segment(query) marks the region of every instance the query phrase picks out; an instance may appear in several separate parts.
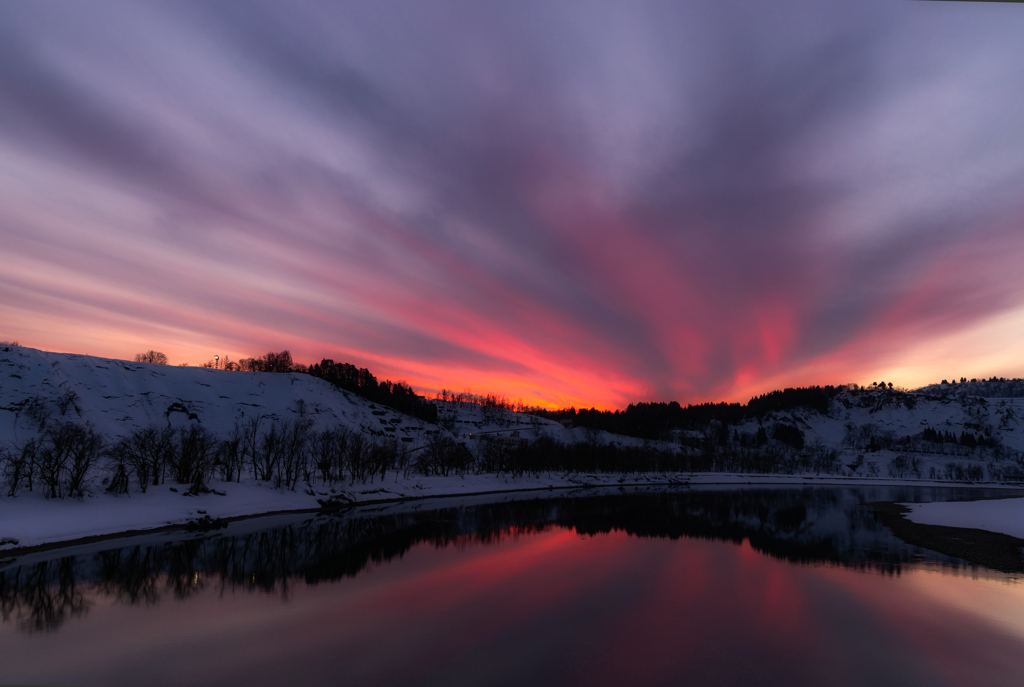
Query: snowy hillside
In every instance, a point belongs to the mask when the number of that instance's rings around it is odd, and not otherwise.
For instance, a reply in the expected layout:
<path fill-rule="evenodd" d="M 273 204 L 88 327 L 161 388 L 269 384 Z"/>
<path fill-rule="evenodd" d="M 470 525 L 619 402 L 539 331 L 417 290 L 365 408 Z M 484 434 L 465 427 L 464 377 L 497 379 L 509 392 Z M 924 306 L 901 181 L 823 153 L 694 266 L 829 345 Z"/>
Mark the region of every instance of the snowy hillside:
<path fill-rule="evenodd" d="M 152 425 L 175 426 L 196 422 L 223 439 L 236 425 L 250 418 L 262 418 L 268 423 L 308 417 L 316 430 L 339 425 L 368 434 L 418 440 L 428 425 L 413 418 L 376 405 L 309 375 L 222 371 L 202 368 L 165 366 L 70 354 L 46 352 L 24 347 L 0 347 L 0 443 L 24 441 L 38 434 L 48 420 L 88 423 L 109 440 L 119 438 L 136 429 Z"/>
<path fill-rule="evenodd" d="M 958 383 L 955 379 L 948 383 L 945 379 L 940 383 L 920 388 L 916 392 L 932 395 L 949 395 L 972 396 L 987 398 L 1024 398 L 1024 379 L 1010 379 L 993 377 L 989 379 L 971 379 L 961 378 Z"/>
<path fill-rule="evenodd" d="M 442 402 L 437 426 L 371 402 L 309 374 L 240 372 L 155 365 L 5 346 L 0 351 L 0 549 L 191 522 L 205 528 L 221 518 L 424 496 L 575 486 L 624 481 L 618 475 L 590 476 L 578 474 L 541 477 L 536 463 L 509 464 L 510 458 L 584 443 L 591 453 L 597 445 L 625 460 L 650 441 L 566 427 L 557 422 L 470 403 Z M 477 455 L 488 455 L 490 470 L 477 461 Z M 678 447 L 662 444 L 661 449 L 678 454 Z"/>
<path fill-rule="evenodd" d="M 926 428 L 948 431 L 959 436 L 965 432 L 993 438 L 1014 449 L 1024 450 L 1024 399 L 1007 398 L 989 399 L 974 397 L 954 397 L 917 393 L 860 390 L 841 392 L 832 402 L 827 414 L 801 409 L 768 414 L 762 422 L 789 420 L 801 428 L 809 441 L 818 439 L 833 445 L 855 442 L 859 432 L 866 437 L 888 435 L 894 438 L 918 435 Z M 757 421 L 746 425 L 747 429 L 757 426 Z"/>
<path fill-rule="evenodd" d="M 759 428 L 782 424 L 800 428 L 807 446 L 823 446 L 839 449 L 844 465 L 855 464 L 860 457 L 863 461 L 854 474 L 890 474 L 888 467 L 893 459 L 900 455 L 920 461 L 920 474 L 898 475 L 946 478 L 946 467 L 952 463 L 984 470 L 986 480 L 1001 471 L 1015 474 L 1021 470 L 1020 460 L 1024 447 L 1024 398 L 984 398 L 965 395 L 945 395 L 862 389 L 840 392 L 831 403 L 827 414 L 803 408 L 770 413 L 759 420 L 751 420 L 736 428 L 741 432 L 755 433 Z M 967 480 L 981 481 L 980 477 Z"/>
<path fill-rule="evenodd" d="M 374 438 L 395 438 L 406 452 L 418 449 L 436 437 L 446 436 L 475 453 L 489 440 L 513 445 L 546 437 L 565 445 L 583 443 L 635 448 L 646 446 L 666 451 L 694 454 L 708 450 L 693 443 L 701 431 L 676 432 L 677 443 L 648 441 L 580 427 L 567 428 L 552 420 L 468 402 L 438 401 L 438 425 L 433 425 L 371 402 L 310 375 L 294 373 L 225 372 L 211 369 L 162 366 L 9 346 L 0 348 L 0 446 L 22 443 L 37 436 L 47 423 L 70 421 L 91 426 L 109 442 L 145 427 L 179 427 L 198 424 L 224 440 L 239 426 L 259 418 L 262 428 L 303 419 L 313 430 L 340 428 Z M 951 459 L 986 470 L 985 479 L 993 477 L 992 467 L 1013 466 L 1024 448 L 1024 398 L 983 398 L 966 394 L 910 393 L 879 389 L 844 390 L 832 399 L 827 413 L 801 408 L 774 412 L 729 428 L 736 447 L 749 445 L 758 432 L 772 438 L 780 426 L 801 430 L 803 451 L 838 451 L 844 474 L 887 476 L 891 461 L 900 454 L 919 459 L 918 469 L 897 476 L 940 477 Z M 1005 390 L 1001 380 L 955 385 L 964 390 Z"/>
<path fill-rule="evenodd" d="M 145 426 L 181 426 L 197 422 L 221 438 L 226 438 L 236 426 L 260 417 L 265 425 L 303 418 L 310 420 L 315 431 L 339 426 L 375 437 L 394 437 L 410 448 L 419 446 L 432 434 L 446 434 L 472 448 L 486 438 L 533 440 L 544 436 L 565 444 L 589 440 L 628 446 L 644 446 L 644 440 L 578 428 L 569 429 L 554 421 L 498 408 L 490 408 L 467 402 L 440 402 L 439 425 L 430 424 L 367 400 L 310 375 L 295 373 L 226 372 L 212 369 L 148 364 L 10 346 L 0 348 L 0 445 L 33 439 L 48 420 L 89 423 L 98 433 L 113 441 Z M 656 442 L 661 448 L 670 449 L 672 445 Z"/>

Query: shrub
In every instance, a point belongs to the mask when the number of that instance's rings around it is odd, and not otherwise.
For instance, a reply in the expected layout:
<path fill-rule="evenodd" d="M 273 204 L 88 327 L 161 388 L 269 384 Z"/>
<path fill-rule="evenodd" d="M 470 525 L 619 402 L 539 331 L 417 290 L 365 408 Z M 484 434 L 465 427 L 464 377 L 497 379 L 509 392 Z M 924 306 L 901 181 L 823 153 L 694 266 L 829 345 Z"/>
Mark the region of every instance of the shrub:
<path fill-rule="evenodd" d="M 143 353 L 136 354 L 134 358 L 135 362 L 141 362 L 153 364 L 164 365 L 168 365 L 168 358 L 164 353 L 154 350 L 150 350 Z"/>

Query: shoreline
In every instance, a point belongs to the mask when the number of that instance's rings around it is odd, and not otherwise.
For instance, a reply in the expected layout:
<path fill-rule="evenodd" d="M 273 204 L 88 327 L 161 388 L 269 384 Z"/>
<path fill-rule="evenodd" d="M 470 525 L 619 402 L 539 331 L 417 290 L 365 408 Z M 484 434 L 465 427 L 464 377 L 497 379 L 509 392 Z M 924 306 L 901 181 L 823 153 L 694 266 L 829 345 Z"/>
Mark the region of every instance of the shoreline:
<path fill-rule="evenodd" d="M 876 510 L 882 523 L 891 530 L 896 537 L 908 544 L 930 550 L 1008 574 L 1024 574 L 1024 539 L 1001 533 L 982 529 L 942 525 L 924 524 L 910 520 L 907 516 L 913 514 L 913 509 L 901 503 L 893 502 L 875 502 L 866 504 Z M 978 501 L 989 499 L 979 497 Z"/>
<path fill-rule="evenodd" d="M 485 475 L 398 479 L 351 486 L 344 490 L 284 492 L 259 484 L 245 483 L 217 484 L 218 488 L 232 491 L 227 494 L 203 494 L 182 499 L 176 487 L 160 486 L 132 496 L 94 496 L 82 500 L 50 501 L 35 495 L 0 501 L 0 560 L 27 554 L 118 539 L 177 531 L 209 531 L 223 528 L 229 523 L 266 517 L 342 511 L 350 508 L 426 500 L 577 489 L 660 486 L 664 487 L 711 488 L 848 486 L 853 487 L 902 487 L 1007 491 L 1005 496 L 980 496 L 976 499 L 1024 497 L 1023 488 L 1002 483 L 967 483 L 881 478 L 860 478 L 823 475 L 785 475 L 720 473 L 623 474 L 539 475 L 514 478 Z"/>

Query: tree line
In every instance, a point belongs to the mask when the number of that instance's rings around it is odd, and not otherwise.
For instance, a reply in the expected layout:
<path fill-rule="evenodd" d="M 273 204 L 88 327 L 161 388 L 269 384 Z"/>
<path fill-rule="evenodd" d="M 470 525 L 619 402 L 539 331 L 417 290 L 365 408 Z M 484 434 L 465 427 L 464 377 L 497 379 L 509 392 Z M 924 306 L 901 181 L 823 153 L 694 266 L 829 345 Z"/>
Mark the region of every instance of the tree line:
<path fill-rule="evenodd" d="M 949 381 L 943 379 L 940 383 L 922 388 L 920 391 L 943 395 L 959 395 L 976 396 L 988 398 L 1019 398 L 1024 397 L 1024 379 L 1014 378 L 1010 379 L 994 376 L 987 379 L 981 379 L 973 378 L 969 380 L 963 377 Z"/>
<path fill-rule="evenodd" d="M 279 422 L 253 416 L 235 426 L 228 438 L 222 440 L 198 422 L 176 427 L 154 425 L 136 429 L 115 441 L 102 436 L 90 426 L 67 421 L 48 422 L 38 437 L 0 449 L 0 477 L 5 497 L 15 497 L 24 492 L 41 491 L 48 498 L 80 498 L 96 486 L 112 494 L 146 493 L 151 487 L 169 484 L 179 485 L 186 494 L 208 492 L 213 481 L 238 482 L 245 476 L 281 489 L 295 490 L 301 485 L 372 481 L 393 472 L 433 474 L 442 467 L 447 471 L 450 438 L 433 439 L 419 455 L 401 449 L 396 439 L 354 432 L 343 426 L 316 431 L 308 419 Z"/>
<path fill-rule="evenodd" d="M 901 452 L 949 455 L 971 457 L 990 457 L 995 459 L 1012 458 L 1016 457 L 1016 452 L 1002 444 L 1000 440 L 991 433 L 991 427 L 986 431 L 979 430 L 975 432 L 965 429 L 958 435 L 954 432 L 926 427 L 921 431 L 911 435 L 897 436 L 893 430 L 883 428 L 873 423 L 858 425 L 851 422 L 846 424 L 842 445 L 847 448 L 871 453 L 886 450 Z"/>
<path fill-rule="evenodd" d="M 843 465 L 838 449 L 818 442 L 798 447 L 792 433 L 799 430 L 783 423 L 755 432 L 729 432 L 725 423 L 714 423 L 704 428 L 691 449 L 671 451 L 649 445 L 629 446 L 600 441 L 596 433 L 588 440 L 567 444 L 544 435 L 532 441 L 510 441 L 506 438 L 486 437 L 474 443 L 473 451 L 442 431 L 427 432 L 418 446 L 408 446 L 390 437 L 361 433 L 340 425 L 317 429 L 307 417 L 282 422 L 254 415 L 235 425 L 228 437 L 221 439 L 197 421 L 176 427 L 154 425 L 140 428 L 111 441 L 89 426 L 67 421 L 48 421 L 38 437 L 0 449 L 1 496 L 14 497 L 26 491 L 38 491 L 48 498 L 81 498 L 96 488 L 114 494 L 145 493 L 154 486 L 176 485 L 186 494 L 208 493 L 214 481 L 239 482 L 245 477 L 285 491 L 408 478 L 414 475 L 447 477 L 471 474 L 493 474 L 512 478 L 553 472 L 560 475 L 719 472 L 775 474 L 845 474 L 867 465 L 869 474 L 879 475 L 878 465 L 861 454 L 853 465 Z M 983 466 L 950 462 L 942 470 L 930 469 L 928 478 L 978 482 L 986 476 L 993 481 L 1021 481 L 1024 477 L 1024 457 L 1015 452 L 1008 463 Z M 887 466 L 890 477 L 923 477 L 920 459 L 908 452 L 909 446 L 893 445 L 901 453 Z M 851 448 L 865 448 L 862 436 L 847 438 Z"/>
<path fill-rule="evenodd" d="M 416 393 L 407 383 L 388 380 L 379 381 L 367 368 L 360 368 L 348 363 L 336 363 L 330 359 L 323 359 L 320 363 L 308 366 L 295 362 L 288 349 L 278 352 L 269 352 L 261 356 L 244 358 L 232 362 L 227 356 L 222 360 L 210 360 L 202 365 L 206 368 L 216 368 L 229 371 L 276 373 L 297 373 L 306 374 L 323 379 L 335 386 L 377 403 L 433 424 L 437 421 L 437 407 Z M 135 356 L 135 361 L 166 365 L 169 361 L 163 352 L 151 350 Z"/>
<path fill-rule="evenodd" d="M 514 402 L 502 395 L 442 390 L 435 397 L 442 404 L 468 402 L 477 404 L 488 410 L 526 413 L 581 427 L 650 440 L 670 439 L 670 431 L 678 429 L 699 429 L 715 422 L 734 425 L 752 417 L 762 417 L 770 412 L 805 407 L 826 413 L 831 399 L 846 387 L 829 385 L 777 390 L 751 399 L 747 404 L 731 403 L 705 403 L 682 406 L 677 402 L 643 402 L 631 404 L 624 410 L 569 409 L 551 410 L 528 406 L 520 400 Z M 369 400 L 431 423 L 439 422 L 437 405 L 416 394 L 408 384 L 387 380 L 379 381 L 368 369 L 324 358 L 320 363 L 308 366 L 295 363 L 289 350 L 233 361 L 226 358 L 218 364 L 224 370 L 278 373 L 307 373 Z M 167 361 L 162 353 L 150 351 L 135 358 L 146 362 Z M 203 367 L 215 367 L 211 359 Z"/>
<path fill-rule="evenodd" d="M 494 474 L 515 477 L 545 473 L 642 473 L 712 471 L 790 472 L 805 470 L 838 471 L 838 464 L 831 452 L 800 451 L 779 441 L 740 444 L 720 441 L 717 433 L 710 433 L 699 451 L 670 451 L 647 445 L 627 446 L 599 441 L 596 434 L 588 440 L 567 445 L 546 436 L 528 442 L 486 437 L 475 443 L 473 451 L 440 430 L 427 431 L 418 446 L 408 446 L 392 438 L 363 433 L 341 426 L 316 429 L 308 417 L 282 421 L 252 416 L 236 424 L 226 438 L 220 438 L 197 421 L 176 427 L 154 425 L 138 428 L 114 440 L 98 434 L 90 425 L 61 420 L 47 422 L 38 437 L 0 449 L 0 476 L 6 498 L 39 489 L 48 498 L 80 498 L 96 487 L 114 494 L 145 493 L 154 486 L 177 485 L 186 493 L 206 493 L 215 480 L 238 483 L 244 477 L 281 489 L 294 490 L 319 485 L 352 484 L 416 475 L 445 477 L 472 474 Z"/>
<path fill-rule="evenodd" d="M 367 368 L 359 368 L 347 363 L 337 363 L 329 359 L 324 359 L 319 363 L 306 368 L 309 375 L 323 379 L 335 386 L 377 403 L 430 423 L 437 423 L 437 408 L 435 404 L 417 395 L 409 384 L 387 380 L 379 381 Z"/>
<path fill-rule="evenodd" d="M 555 410 L 532 409 L 533 414 L 564 423 L 570 422 L 575 426 L 607 431 L 611 433 L 653 440 L 670 440 L 672 430 L 699 430 L 713 423 L 736 425 L 753 418 L 763 418 L 767 413 L 803 408 L 826 412 L 832 399 L 847 387 L 827 385 L 802 388 L 788 388 L 752 398 L 747 404 L 719 402 L 712 402 L 682 406 L 677 402 L 656 402 L 631 404 L 624 410 L 569 409 Z"/>

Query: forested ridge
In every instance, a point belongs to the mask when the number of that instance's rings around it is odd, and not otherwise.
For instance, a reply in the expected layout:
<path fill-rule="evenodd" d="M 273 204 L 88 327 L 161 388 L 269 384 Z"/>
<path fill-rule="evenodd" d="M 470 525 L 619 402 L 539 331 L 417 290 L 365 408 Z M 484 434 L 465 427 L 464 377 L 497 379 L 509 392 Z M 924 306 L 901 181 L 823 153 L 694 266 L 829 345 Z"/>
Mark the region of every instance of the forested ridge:
<path fill-rule="evenodd" d="M 761 418 L 769 413 L 800 408 L 806 408 L 823 413 L 827 412 L 832 399 L 846 387 L 829 385 L 777 390 L 752 398 L 747 404 L 714 402 L 683 406 L 676 402 L 642 402 L 629 405 L 625 410 L 567 409 L 553 411 L 534 409 L 535 414 L 561 422 L 572 422 L 574 426 L 608 431 L 612 433 L 654 440 L 665 438 L 673 430 L 701 431 L 714 422 L 721 426 L 735 425 L 750 419 Z"/>

